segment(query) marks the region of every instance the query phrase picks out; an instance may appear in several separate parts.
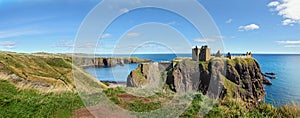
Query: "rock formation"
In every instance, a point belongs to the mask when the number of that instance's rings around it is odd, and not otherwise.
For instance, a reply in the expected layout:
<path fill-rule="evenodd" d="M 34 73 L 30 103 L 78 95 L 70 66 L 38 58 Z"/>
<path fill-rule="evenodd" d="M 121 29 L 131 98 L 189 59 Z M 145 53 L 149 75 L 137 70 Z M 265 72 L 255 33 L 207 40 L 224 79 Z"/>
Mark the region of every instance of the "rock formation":
<path fill-rule="evenodd" d="M 110 67 L 118 65 L 129 64 L 134 63 L 151 62 L 151 60 L 144 59 L 140 59 L 135 57 L 122 57 L 124 58 L 118 57 L 114 58 L 110 57 L 104 58 L 105 57 L 98 58 L 94 58 L 78 57 L 74 57 L 73 59 L 75 64 L 80 66 L 84 68 L 89 67 L 95 66 L 96 67 Z"/>
<path fill-rule="evenodd" d="M 211 97 L 223 99 L 238 98 L 248 103 L 255 105 L 264 98 L 265 92 L 264 88 L 264 84 L 271 84 L 263 75 L 261 72 L 260 67 L 256 60 L 252 58 L 237 58 L 233 59 L 221 58 L 217 58 L 206 62 L 201 62 L 193 61 L 186 59 L 183 60 L 174 65 L 171 63 L 166 67 L 170 68 L 160 68 L 162 69 L 153 68 L 152 66 L 156 65 L 156 68 L 159 63 L 155 63 L 141 64 L 136 70 L 132 71 L 127 80 L 127 86 L 132 87 L 147 87 L 147 85 L 156 85 L 150 82 L 162 82 L 160 83 L 155 83 L 158 85 L 165 84 L 169 85 L 170 89 L 177 92 L 192 92 L 199 91 L 206 95 Z"/>

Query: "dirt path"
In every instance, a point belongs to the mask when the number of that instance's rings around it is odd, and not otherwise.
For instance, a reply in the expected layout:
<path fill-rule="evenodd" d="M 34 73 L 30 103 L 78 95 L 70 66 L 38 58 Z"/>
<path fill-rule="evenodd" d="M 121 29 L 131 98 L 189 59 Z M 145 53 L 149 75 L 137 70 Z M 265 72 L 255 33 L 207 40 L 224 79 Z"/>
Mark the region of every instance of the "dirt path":
<path fill-rule="evenodd" d="M 112 109 L 103 104 L 99 104 L 99 105 L 86 108 L 78 109 L 80 110 L 75 110 L 73 113 L 73 118 L 134 118 L 136 117 L 129 114 L 129 113 L 123 110 L 120 110 Z"/>

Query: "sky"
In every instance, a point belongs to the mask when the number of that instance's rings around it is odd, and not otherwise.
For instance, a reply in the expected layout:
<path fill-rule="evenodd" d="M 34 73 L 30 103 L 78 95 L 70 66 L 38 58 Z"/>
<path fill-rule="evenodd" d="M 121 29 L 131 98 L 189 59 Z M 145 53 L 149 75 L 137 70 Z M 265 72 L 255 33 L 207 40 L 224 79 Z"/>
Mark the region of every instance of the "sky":
<path fill-rule="evenodd" d="M 153 8 L 149 7 L 130 10 L 126 8 L 125 1 L 111 0 L 123 7 L 117 10 L 121 15 L 117 17 L 106 27 L 104 32 L 99 32 L 99 37 L 95 51 L 97 53 L 102 53 L 106 54 L 115 53 L 190 53 L 193 46 L 209 45 L 220 40 L 223 44 L 224 48 L 224 52 L 241 53 L 250 52 L 257 53 L 300 54 L 300 0 L 246 0 L 248 1 L 232 0 L 221 1 L 219 0 L 197 0 L 198 4 L 204 7 L 212 19 L 220 34 L 216 38 L 206 37 L 184 16 L 165 9 Z M 27 53 L 41 52 L 60 53 L 70 53 L 74 52 L 77 36 L 83 23 L 91 11 L 95 10 L 103 1 L 101 0 L 0 0 L 0 50 Z M 104 19 L 114 12 L 109 7 L 101 9 L 108 14 L 96 17 L 95 21 L 100 23 L 105 21 Z M 174 2 L 169 4 L 180 8 L 189 9 L 189 5 L 178 2 Z M 192 10 L 188 13 L 196 16 L 201 16 L 202 12 Z M 128 0 L 134 4 L 140 4 L 145 0 Z M 86 43 L 83 47 L 88 49 L 90 44 Z M 206 28 L 204 25 L 202 29 Z"/>

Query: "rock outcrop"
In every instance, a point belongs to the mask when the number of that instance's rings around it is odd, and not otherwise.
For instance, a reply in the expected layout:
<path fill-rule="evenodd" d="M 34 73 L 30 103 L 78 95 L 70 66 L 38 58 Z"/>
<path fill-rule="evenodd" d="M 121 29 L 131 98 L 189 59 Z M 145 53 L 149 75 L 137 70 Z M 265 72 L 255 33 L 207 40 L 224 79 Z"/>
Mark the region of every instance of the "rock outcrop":
<path fill-rule="evenodd" d="M 265 92 L 264 88 L 264 84 L 271 84 L 263 75 L 260 69 L 260 67 L 256 60 L 252 58 L 237 58 L 233 59 L 219 58 L 209 60 L 211 61 L 207 62 L 201 62 L 193 61 L 188 59 L 184 59 L 180 61 L 175 64 L 169 63 L 167 68 L 163 68 L 159 69 L 159 63 L 154 63 L 140 64 L 136 70 L 132 71 L 127 80 L 127 86 L 132 87 L 146 87 L 149 85 L 160 85 L 165 84 L 169 85 L 170 89 L 177 92 L 192 92 L 199 91 L 206 95 L 211 97 L 223 99 L 227 99 L 238 98 L 250 104 L 255 105 L 264 98 Z M 157 83 L 152 83 L 150 82 L 159 82 Z M 154 64 L 156 68 L 153 68 Z"/>
<path fill-rule="evenodd" d="M 151 60 L 144 59 L 140 59 L 135 57 L 116 57 L 114 58 L 110 57 L 104 58 L 106 57 L 96 58 L 92 58 L 80 57 L 76 57 L 74 56 L 73 60 L 75 64 L 80 66 L 84 68 L 91 67 L 110 67 L 118 65 L 129 64 L 136 63 L 151 62 Z"/>
<path fill-rule="evenodd" d="M 160 63 L 154 62 L 156 63 L 144 63 L 139 65 L 139 67 L 131 72 L 127 79 L 127 86 L 133 87 L 150 88 L 161 87 L 163 86 L 163 82 L 166 81 L 166 76 L 167 74 L 165 73 L 166 71 L 171 69 L 172 67 L 172 63 Z"/>

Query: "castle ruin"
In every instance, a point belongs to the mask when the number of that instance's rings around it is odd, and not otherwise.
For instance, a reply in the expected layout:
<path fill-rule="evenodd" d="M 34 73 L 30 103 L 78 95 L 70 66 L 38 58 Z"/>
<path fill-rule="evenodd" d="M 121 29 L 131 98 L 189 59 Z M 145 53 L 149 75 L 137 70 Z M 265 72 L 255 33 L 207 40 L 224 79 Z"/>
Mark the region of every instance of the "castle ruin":
<path fill-rule="evenodd" d="M 200 49 L 196 46 L 192 51 L 192 57 L 193 61 L 209 61 L 210 59 L 211 53 L 210 55 L 210 50 L 206 44 L 204 47 L 203 45 Z"/>
<path fill-rule="evenodd" d="M 237 55 L 233 56 L 229 51 L 227 55 L 228 56 L 222 56 L 221 52 L 220 51 L 219 49 L 218 52 L 214 55 L 211 56 L 211 54 L 210 50 L 207 45 L 200 47 L 199 49 L 196 45 L 196 47 L 192 49 L 192 60 L 195 61 L 208 61 L 212 58 L 221 58 L 225 57 L 230 59 L 241 58 L 252 58 L 252 53 L 250 52 L 245 53 L 247 54 Z"/>

